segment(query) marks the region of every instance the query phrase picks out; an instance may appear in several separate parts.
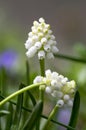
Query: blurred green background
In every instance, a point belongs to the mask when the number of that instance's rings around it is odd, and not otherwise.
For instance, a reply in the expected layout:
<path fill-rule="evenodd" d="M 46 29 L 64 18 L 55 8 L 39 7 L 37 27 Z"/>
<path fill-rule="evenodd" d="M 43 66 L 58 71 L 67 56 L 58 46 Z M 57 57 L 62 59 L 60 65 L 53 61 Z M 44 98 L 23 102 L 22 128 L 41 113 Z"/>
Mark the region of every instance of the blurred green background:
<path fill-rule="evenodd" d="M 20 82 L 26 82 L 25 79 L 25 74 L 26 70 L 25 66 L 26 58 L 25 54 L 26 50 L 25 49 L 24 44 L 27 39 L 27 35 L 30 30 L 32 23 L 34 20 L 38 20 L 38 18 L 43 17 L 47 21 L 45 22 L 50 24 L 54 34 L 58 43 L 59 53 L 65 54 L 76 57 L 81 58 L 86 60 L 86 1 L 81 0 L 77 1 L 61 0 L 56 0 L 52 1 L 48 0 L 44 1 L 38 0 L 35 3 L 35 0 L 14 0 L 16 1 L 8 0 L 9 1 L 4 0 L 0 0 L 0 73 L 2 70 L 1 71 L 2 66 L 5 67 L 6 71 L 7 71 L 5 75 L 7 77 L 5 83 L 9 85 L 4 85 L 5 88 L 6 88 L 6 92 L 4 92 L 5 96 L 15 91 Z M 68 76 L 69 79 L 74 79 L 77 83 L 81 97 L 81 101 L 79 119 L 77 129 L 80 130 L 86 130 L 86 123 L 85 125 L 86 119 L 86 64 L 84 63 L 75 62 L 61 59 L 57 58 L 55 62 L 51 61 L 46 61 L 46 68 L 49 68 L 57 71 L 65 76 Z M 31 77 L 31 82 L 36 73 L 39 73 L 39 66 L 38 61 L 35 56 L 35 61 L 33 57 L 33 59 L 29 60 Z M 35 63 L 35 68 L 34 66 Z"/>

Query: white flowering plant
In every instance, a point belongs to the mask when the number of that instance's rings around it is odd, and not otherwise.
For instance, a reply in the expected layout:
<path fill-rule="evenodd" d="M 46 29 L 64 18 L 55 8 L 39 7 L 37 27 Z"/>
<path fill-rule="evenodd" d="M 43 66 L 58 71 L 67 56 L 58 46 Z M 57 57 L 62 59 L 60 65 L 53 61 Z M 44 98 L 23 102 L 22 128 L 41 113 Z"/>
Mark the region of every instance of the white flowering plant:
<path fill-rule="evenodd" d="M 62 75 L 56 72 L 49 69 L 45 70 L 45 58 L 51 59 L 55 57 L 60 57 L 60 58 L 64 57 L 67 59 L 69 58 L 67 57 L 58 54 L 59 49 L 57 47 L 57 43 L 54 35 L 49 24 L 46 24 L 44 19 L 40 17 L 39 21 L 35 21 L 34 20 L 33 25 L 31 28 L 31 32 L 28 33 L 28 38 L 26 42 L 25 43 L 25 47 L 27 50 L 26 55 L 28 60 L 33 57 L 37 54 L 38 59 L 40 64 L 40 67 L 41 75 L 36 76 L 33 80 L 33 84 L 29 84 L 29 71 L 28 61 L 27 64 L 27 86 L 24 84 L 20 84 L 19 90 L 17 91 L 5 98 L 3 96 L 1 92 L 0 96 L 1 100 L 0 101 L 0 109 L 1 107 L 0 113 L 0 117 L 3 115 L 8 115 L 7 119 L 11 121 L 7 121 L 6 125 L 4 129 L 7 130 L 47 130 L 49 122 L 51 121 L 52 123 L 60 125 L 64 127 L 68 130 L 75 130 L 76 126 L 79 109 L 80 101 L 80 96 L 76 86 L 76 82 L 74 80 L 70 80 Z M 62 108 L 65 107 L 72 108 L 71 117 L 68 125 L 63 124 L 60 122 L 53 120 L 53 117 L 57 114 L 57 110 Z M 44 109 L 44 103 L 46 95 L 50 97 L 50 103 L 52 98 L 55 104 L 48 117 L 42 115 L 42 113 Z M 39 94 L 39 98 L 38 99 L 31 93 L 31 89 L 35 90 L 37 89 Z M 28 98 L 30 98 L 32 102 L 33 106 L 32 110 L 28 108 Z M 4 110 L 2 109 L 4 104 L 6 105 L 7 102 L 9 102 L 9 105 L 7 105 L 9 111 Z M 17 101 L 16 103 L 10 100 L 16 96 L 18 96 Z M 14 117 L 8 113 L 12 113 L 14 112 L 15 111 Z M 15 110 L 13 110 L 13 105 L 16 105 Z M 45 122 L 41 119 L 43 118 L 47 120 Z M 75 60 L 77 59 L 70 58 L 69 59 L 71 60 Z M 23 94 L 24 92 L 27 92 L 24 97 Z M 28 116 L 27 118 L 27 112 L 29 112 Z"/>

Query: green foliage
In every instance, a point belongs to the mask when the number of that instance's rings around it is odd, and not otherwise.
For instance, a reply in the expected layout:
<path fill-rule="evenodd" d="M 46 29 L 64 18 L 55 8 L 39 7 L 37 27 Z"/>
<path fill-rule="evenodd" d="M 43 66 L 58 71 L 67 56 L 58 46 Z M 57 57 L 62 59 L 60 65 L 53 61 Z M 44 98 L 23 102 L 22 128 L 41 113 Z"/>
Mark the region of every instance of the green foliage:
<path fill-rule="evenodd" d="M 39 101 L 33 109 L 32 113 L 31 114 L 27 120 L 23 128 L 23 130 L 32 130 L 36 123 L 39 119 L 42 112 L 43 106 L 43 102 L 41 101 Z"/>
<path fill-rule="evenodd" d="M 10 130 L 12 125 L 13 119 L 13 114 L 14 110 L 13 109 L 13 105 L 10 103 L 9 102 L 8 110 L 10 113 L 11 114 L 7 115 L 6 120 L 5 130 Z"/>
<path fill-rule="evenodd" d="M 31 130 L 35 128 L 38 130 L 39 128 L 40 120 L 39 122 L 40 117 L 41 117 L 47 120 L 49 118 L 44 115 L 42 115 L 43 103 L 43 101 L 37 101 L 40 100 L 35 97 L 34 96 L 34 91 L 32 94 L 32 91 L 28 91 L 24 94 L 26 95 L 27 93 L 27 98 L 25 99 L 29 100 L 26 102 L 28 103 L 26 108 L 26 106 L 24 106 L 25 96 L 23 96 L 23 94 L 18 95 L 17 99 L 15 99 L 15 102 L 11 101 L 8 102 L 10 103 L 0 109 L 0 119 L 1 117 L 0 121 L 4 119 L 1 118 L 4 117 L 6 121 L 5 122 L 5 130 Z M 80 104 L 80 96 L 78 90 L 75 95 L 74 102 L 72 110 L 72 112 L 70 120 L 69 125 L 62 124 L 61 122 L 56 121 L 52 119 L 51 122 L 54 124 L 60 125 L 66 128 L 68 129 L 66 130 L 75 130 L 75 129 L 77 122 L 79 110 Z M 20 85 L 19 89 L 21 89 L 25 87 L 26 85 L 24 84 L 29 84 L 31 83 L 30 78 L 31 77 L 30 72 L 29 64 L 30 63 L 26 62 L 26 83 Z M 84 59 L 82 59 L 66 56 L 59 54 L 55 57 L 63 58 L 71 61 L 71 60 L 75 62 L 75 61 L 78 62 L 85 64 L 86 62 L 86 60 Z M 0 86 L 3 86 L 4 90 L 5 90 L 4 86 L 6 85 L 5 79 L 6 79 L 5 71 L 3 69 L 0 74 L 1 85 Z M 0 99 L 0 100 L 4 99 L 2 91 L 2 89 L 1 88 Z M 26 113 L 28 113 L 26 118 L 24 122 L 22 122 L 23 118 L 24 117 Z M 4 130 L 3 126 L 2 125 L 1 130 Z M 2 81 L 2 76 L 3 76 L 3 80 Z M 32 107 L 31 105 L 32 102 Z M 24 112 L 25 110 L 25 114 Z M 6 109 L 8 110 L 5 110 Z"/>
<path fill-rule="evenodd" d="M 0 110 L 0 117 L 10 114 L 9 111 L 4 110 Z"/>
<path fill-rule="evenodd" d="M 75 95 L 74 100 L 72 111 L 70 120 L 69 125 L 70 126 L 74 128 L 76 128 L 77 121 L 79 113 L 80 103 L 80 95 L 78 91 L 77 91 Z M 70 130 L 70 128 L 66 129 L 69 130 Z"/>
<path fill-rule="evenodd" d="M 16 129 L 17 130 L 19 129 L 20 123 L 22 112 L 23 98 L 23 94 L 19 94 L 21 95 L 18 95 L 16 107 L 14 118 L 11 129 L 14 130 Z M 25 86 L 23 84 L 20 84 L 19 89 L 21 89 Z"/>

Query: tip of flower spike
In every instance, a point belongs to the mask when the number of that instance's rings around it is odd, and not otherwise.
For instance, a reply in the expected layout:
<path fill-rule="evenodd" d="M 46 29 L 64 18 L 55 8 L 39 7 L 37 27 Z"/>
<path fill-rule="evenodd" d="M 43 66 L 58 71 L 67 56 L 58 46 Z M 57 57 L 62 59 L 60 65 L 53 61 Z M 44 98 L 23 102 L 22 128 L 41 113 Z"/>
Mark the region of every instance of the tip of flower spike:
<path fill-rule="evenodd" d="M 45 21 L 44 18 L 40 17 L 42 18 L 39 18 L 39 22 L 42 23 L 46 22 Z"/>
<path fill-rule="evenodd" d="M 35 27 L 38 27 L 39 23 L 36 21 L 34 21 L 33 24 Z"/>

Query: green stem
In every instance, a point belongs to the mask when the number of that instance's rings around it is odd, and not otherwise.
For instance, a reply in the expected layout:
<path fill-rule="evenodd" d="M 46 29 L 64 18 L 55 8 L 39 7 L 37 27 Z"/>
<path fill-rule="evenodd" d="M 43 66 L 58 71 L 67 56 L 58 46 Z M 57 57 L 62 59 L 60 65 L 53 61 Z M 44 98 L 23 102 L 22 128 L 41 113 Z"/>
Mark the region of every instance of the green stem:
<path fill-rule="evenodd" d="M 45 74 L 45 59 L 41 59 L 43 60 L 39 60 L 40 66 L 40 68 L 41 76 L 43 76 L 44 78 Z M 42 84 L 39 88 L 39 99 L 43 101 L 43 105 L 44 103 L 44 88 L 45 88 Z M 36 130 L 39 130 L 40 128 L 40 119 L 39 119 L 36 125 Z"/>
<path fill-rule="evenodd" d="M 45 76 L 45 60 L 43 59 L 38 61 L 40 62 L 40 66 L 41 76 Z"/>
<path fill-rule="evenodd" d="M 43 59 L 38 61 L 41 63 L 40 64 L 40 66 L 41 76 L 45 76 L 45 60 Z M 40 86 L 40 98 L 43 102 L 44 98 L 44 87 Z"/>
<path fill-rule="evenodd" d="M 45 124 L 42 130 L 46 130 L 47 127 L 49 123 L 57 111 L 58 107 L 57 104 L 51 112 L 49 116 L 48 115 L 48 119 Z"/>
<path fill-rule="evenodd" d="M 11 99 L 16 96 L 26 91 L 41 85 L 44 85 L 43 81 L 42 83 L 33 84 L 25 87 L 26 88 L 21 89 L 10 95 L 6 98 L 0 102 L 0 107 Z"/>
<path fill-rule="evenodd" d="M 43 102 L 44 98 L 44 95 L 45 85 L 40 85 L 39 89 L 40 91 L 40 100 L 42 100 Z"/>

